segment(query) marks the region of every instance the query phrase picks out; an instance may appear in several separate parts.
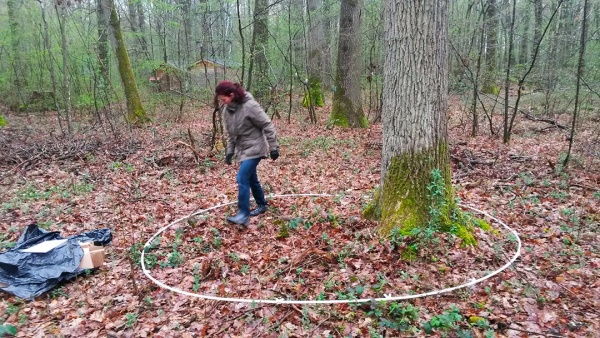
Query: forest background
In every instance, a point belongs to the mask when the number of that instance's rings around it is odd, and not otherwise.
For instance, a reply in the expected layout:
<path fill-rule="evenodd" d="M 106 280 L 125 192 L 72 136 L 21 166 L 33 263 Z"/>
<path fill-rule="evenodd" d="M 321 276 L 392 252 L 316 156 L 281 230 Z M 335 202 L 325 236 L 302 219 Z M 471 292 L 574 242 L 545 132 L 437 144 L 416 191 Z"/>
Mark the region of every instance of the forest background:
<path fill-rule="evenodd" d="M 517 229 L 524 239 L 523 257 L 516 267 L 477 287 L 439 297 L 406 302 L 342 306 L 261 306 L 203 301 L 166 292 L 145 279 L 139 267 L 139 251 L 147 239 L 163 225 L 188 213 L 235 200 L 235 171 L 221 166 L 223 154 L 219 119 L 211 107 L 214 87 L 221 78 L 240 81 L 259 99 L 280 130 L 284 155 L 279 163 L 261 165 L 268 193 L 333 193 L 336 198 L 286 203 L 273 200 L 284 223 L 268 217 L 253 226 L 246 237 L 227 227 L 220 212 L 168 233 L 154 256 L 153 271 L 186 290 L 257 296 L 238 279 L 253 271 L 281 270 L 277 275 L 287 285 L 281 297 L 299 296 L 311 288 L 344 300 L 366 293 L 428 291 L 434 286 L 447 286 L 430 269 L 459 285 L 465 271 L 487 270 L 490 262 L 499 265 L 514 249 L 509 238 L 502 241 L 506 254 L 492 244 L 469 250 L 453 247 L 433 264 L 399 263 L 394 259 L 372 259 L 370 265 L 357 259 L 379 243 L 359 215 L 379 181 L 384 47 L 381 1 L 123 1 L 6 1 L 1 4 L 0 113 L 2 228 L 2 247 L 11 248 L 26 225 L 33 222 L 68 235 L 109 226 L 115 235 L 106 266 L 29 303 L 2 293 L 0 331 L 25 336 L 67 336 L 78 334 L 120 336 L 225 335 L 322 336 L 423 334 L 427 333 L 466 336 L 531 334 L 589 336 L 598 331 L 598 223 L 600 136 L 599 54 L 600 2 L 595 0 L 567 1 L 452 1 L 449 12 L 450 150 L 458 196 L 468 204 L 490 211 Z M 281 252 L 276 265 L 252 266 L 247 251 L 257 253 L 261 235 L 274 240 L 267 248 Z M 341 87 L 348 95 L 368 123 L 350 123 L 334 109 Z M 316 267 L 336 266 L 338 276 L 322 279 Z M 394 254 L 393 240 L 374 256 Z M 348 44 L 358 46 L 353 53 L 338 52 Z M 198 262 L 191 258 L 199 252 L 210 253 Z"/>

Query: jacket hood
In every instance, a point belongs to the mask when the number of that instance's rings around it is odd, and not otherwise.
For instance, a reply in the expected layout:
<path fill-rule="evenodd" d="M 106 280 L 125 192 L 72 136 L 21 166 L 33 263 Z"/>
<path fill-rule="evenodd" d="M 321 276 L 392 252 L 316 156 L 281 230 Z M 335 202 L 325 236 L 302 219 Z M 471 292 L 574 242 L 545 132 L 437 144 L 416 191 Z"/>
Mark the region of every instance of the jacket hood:
<path fill-rule="evenodd" d="M 238 108 L 241 105 L 251 100 L 255 100 L 254 99 L 253 95 L 249 92 L 245 92 L 245 95 L 241 102 L 232 102 L 227 105 L 226 108 L 230 113 L 234 113 Z"/>

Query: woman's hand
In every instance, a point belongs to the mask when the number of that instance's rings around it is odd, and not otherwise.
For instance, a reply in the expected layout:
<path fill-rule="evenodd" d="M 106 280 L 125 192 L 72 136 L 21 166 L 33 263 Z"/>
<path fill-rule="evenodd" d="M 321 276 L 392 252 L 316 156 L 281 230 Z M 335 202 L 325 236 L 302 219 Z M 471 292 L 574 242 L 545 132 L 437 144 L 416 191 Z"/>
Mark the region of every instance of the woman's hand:
<path fill-rule="evenodd" d="M 233 164 L 232 163 L 232 159 L 234 154 L 232 152 L 231 154 L 227 154 L 225 159 L 225 163 L 229 165 Z"/>
<path fill-rule="evenodd" d="M 273 161 L 277 159 L 279 156 L 279 154 L 278 149 L 274 149 L 270 151 L 270 157 Z"/>

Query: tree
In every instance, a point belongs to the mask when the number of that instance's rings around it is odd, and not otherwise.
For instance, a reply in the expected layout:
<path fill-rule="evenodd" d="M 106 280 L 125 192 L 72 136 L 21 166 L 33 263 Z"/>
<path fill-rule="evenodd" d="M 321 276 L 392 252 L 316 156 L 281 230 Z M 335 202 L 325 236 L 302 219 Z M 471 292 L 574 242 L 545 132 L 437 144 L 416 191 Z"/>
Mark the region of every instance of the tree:
<path fill-rule="evenodd" d="M 530 16 L 531 9 L 531 5 L 529 1 L 524 4 L 524 12 L 521 24 L 522 28 L 520 36 L 520 42 L 518 58 L 518 64 L 522 65 L 528 63 L 530 54 L 529 48 L 530 44 L 530 35 L 529 37 L 531 14 Z"/>
<path fill-rule="evenodd" d="M 42 20 L 43 24 L 44 44 L 47 54 L 48 52 L 49 65 L 49 69 L 51 78 L 53 98 L 55 106 L 57 109 L 57 115 L 58 123 L 62 133 L 65 133 L 62 123 L 62 119 L 60 110 L 58 106 L 57 95 L 57 86 L 58 88 L 54 66 L 53 57 L 50 40 L 49 30 L 47 21 L 46 16 L 46 10 L 45 6 L 44 1 L 38 0 L 40 7 Z"/>
<path fill-rule="evenodd" d="M 130 123 L 137 124 L 148 123 L 149 119 L 142 104 L 141 100 L 135 80 L 134 74 L 130 63 L 128 53 L 124 41 L 120 26 L 120 23 L 114 3 L 114 0 L 108 0 L 108 4 L 110 7 L 110 23 L 115 41 L 117 58 L 119 71 L 125 94 L 127 110 L 127 118 Z"/>
<path fill-rule="evenodd" d="M 570 161 L 571 152 L 574 139 L 576 123 L 580 104 L 580 88 L 585 66 L 585 55 L 587 36 L 587 32 L 588 0 L 584 0 L 583 5 L 583 13 L 581 26 L 581 30 L 579 52 L 576 76 L 575 99 L 571 127 L 568 150 L 565 158 L 563 162 L 563 167 L 567 168 Z"/>
<path fill-rule="evenodd" d="M 307 10 L 309 26 L 308 28 L 307 55 L 308 90 L 305 94 L 303 101 L 303 107 L 312 107 L 316 106 L 323 107 L 324 101 L 322 87 L 323 67 L 325 63 L 324 51 L 325 52 L 323 21 L 322 18 L 323 0 L 309 0 L 307 4 Z"/>
<path fill-rule="evenodd" d="M 267 50 L 268 38 L 268 0 L 255 0 L 254 15 L 254 26 L 251 47 L 250 45 L 251 55 L 249 69 L 247 88 L 249 90 L 253 90 L 256 98 L 259 102 L 263 102 L 266 98 L 269 91 Z"/>
<path fill-rule="evenodd" d="M 394 233 L 405 235 L 415 235 L 427 227 L 456 234 L 467 244 L 475 244 L 470 224 L 457 208 L 452 187 L 447 135 L 448 81 L 448 0 L 433 1 L 421 0 L 384 0 L 384 37 L 385 55 L 383 79 L 383 143 L 380 187 L 373 202 L 365 210 L 365 217 L 380 220 L 379 232 L 383 235 Z"/>
<path fill-rule="evenodd" d="M 145 19 L 143 6 L 141 0 L 128 0 L 127 3 L 129 18 L 129 25 L 141 48 L 141 52 L 147 57 L 149 57 L 147 46 L 146 36 L 145 29 Z M 184 22 L 184 26 L 186 27 L 191 23 L 187 22 Z M 98 0 L 98 7 L 103 0 Z M 189 5 L 187 11 L 189 14 Z M 184 8 L 187 4 L 183 4 Z M 184 16 L 184 20 L 186 19 Z"/>
<path fill-rule="evenodd" d="M 498 94 L 499 89 L 496 83 L 497 58 L 498 40 L 498 28 L 499 24 L 497 2 L 499 0 L 487 0 L 485 19 L 486 45 L 485 61 L 486 69 L 485 75 L 483 78 L 482 89 L 484 93 L 493 94 Z"/>
<path fill-rule="evenodd" d="M 67 131 L 70 135 L 72 131 L 71 121 L 71 84 L 69 78 L 69 70 L 68 63 L 69 48 L 66 34 L 67 2 L 63 2 L 59 3 L 55 3 L 55 7 L 59 20 L 59 24 L 61 39 L 62 63 L 63 76 L 62 87 L 63 104 L 67 127 Z"/>
<path fill-rule="evenodd" d="M 14 77 L 14 83 L 18 101 L 17 106 L 21 106 L 23 104 L 22 83 L 22 71 L 20 47 L 19 26 L 19 20 L 17 16 L 16 4 L 16 0 L 7 0 L 7 7 L 8 19 L 10 30 L 11 57 L 12 69 Z"/>
<path fill-rule="evenodd" d="M 345 127 L 368 127 L 368 122 L 363 112 L 360 83 L 361 68 L 361 25 L 363 4 L 363 0 L 342 0 L 341 2 L 337 65 L 337 70 L 335 82 L 335 89 L 330 120 L 335 125 Z"/>

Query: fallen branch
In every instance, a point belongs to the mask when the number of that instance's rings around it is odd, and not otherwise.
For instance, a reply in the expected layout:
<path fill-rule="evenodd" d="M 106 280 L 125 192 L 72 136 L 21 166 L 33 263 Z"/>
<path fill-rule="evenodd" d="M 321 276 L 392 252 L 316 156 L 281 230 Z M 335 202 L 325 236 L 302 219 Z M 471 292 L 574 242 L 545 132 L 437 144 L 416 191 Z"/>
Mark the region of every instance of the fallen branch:
<path fill-rule="evenodd" d="M 518 329 L 511 326 L 510 326 L 506 329 L 508 330 L 512 330 L 530 334 L 530 335 L 534 335 L 548 337 L 561 337 L 563 336 L 557 335 L 542 333 L 535 332 L 521 329 Z M 519 325 L 521 324 L 516 324 L 516 323 L 514 324 Z"/>
<path fill-rule="evenodd" d="M 553 120 L 542 118 L 538 118 L 522 110 L 519 111 L 528 119 L 535 122 L 544 122 L 552 125 L 558 128 L 564 130 L 569 129 L 565 126 L 564 126 Z"/>
<path fill-rule="evenodd" d="M 199 163 L 201 155 L 199 154 L 193 146 L 181 141 L 177 141 L 177 143 L 181 144 L 191 149 L 194 154 L 195 158 L 197 163 Z"/>
<path fill-rule="evenodd" d="M 190 147 L 193 151 L 194 149 L 194 155 L 197 163 L 200 163 L 200 159 L 199 155 L 195 150 L 195 142 L 191 132 L 190 128 L 188 128 L 188 136 L 190 140 Z"/>

